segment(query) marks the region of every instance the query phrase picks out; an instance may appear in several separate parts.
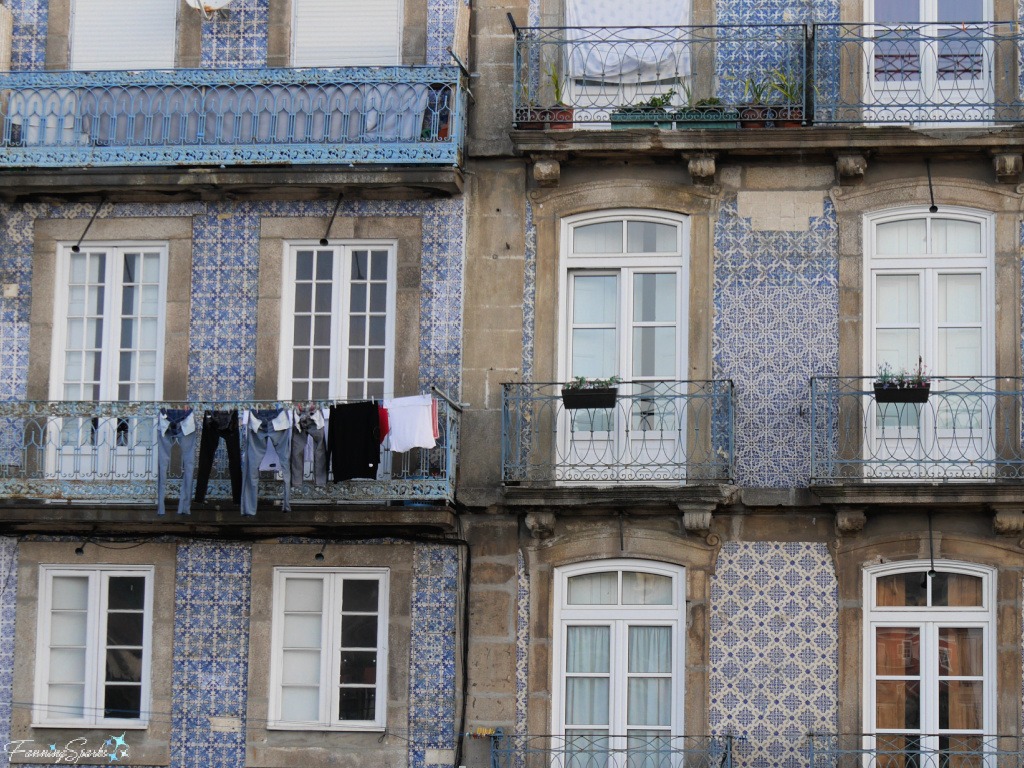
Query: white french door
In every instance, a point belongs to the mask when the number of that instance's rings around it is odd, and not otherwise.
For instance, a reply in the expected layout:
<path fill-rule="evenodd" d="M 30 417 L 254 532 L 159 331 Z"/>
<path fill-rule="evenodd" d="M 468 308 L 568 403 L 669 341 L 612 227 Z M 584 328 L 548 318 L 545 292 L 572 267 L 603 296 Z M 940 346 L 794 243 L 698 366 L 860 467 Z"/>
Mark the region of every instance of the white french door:
<path fill-rule="evenodd" d="M 55 324 L 53 399 L 80 402 L 81 417 L 55 420 L 48 425 L 48 475 L 71 479 L 111 478 L 126 479 L 150 476 L 155 468 L 155 427 L 153 415 L 137 416 L 104 415 L 98 405 L 96 415 L 87 414 L 87 402 L 155 402 L 162 397 L 164 310 L 166 298 L 166 248 L 162 246 L 88 246 L 75 253 L 64 247 L 60 255 Z"/>
<path fill-rule="evenodd" d="M 942 119 L 977 122 L 991 121 L 994 92 L 992 64 L 994 53 L 988 23 L 992 18 L 989 0 L 867 0 L 867 5 L 865 103 L 868 107 L 864 117 L 869 121 L 890 122 L 926 122 Z"/>
<path fill-rule="evenodd" d="M 992 371 L 991 269 L 982 253 L 985 239 L 981 223 L 935 217 L 887 222 L 874 227 L 875 252 L 869 276 L 872 300 L 868 372 L 876 373 L 882 365 L 914 372 L 920 361 L 932 377 L 950 377 L 954 380 L 932 380 L 930 400 L 925 404 L 868 402 L 868 452 L 879 461 L 878 477 L 960 476 L 981 478 L 994 449 L 992 437 L 994 400 L 982 392 L 988 388 L 982 379 Z"/>

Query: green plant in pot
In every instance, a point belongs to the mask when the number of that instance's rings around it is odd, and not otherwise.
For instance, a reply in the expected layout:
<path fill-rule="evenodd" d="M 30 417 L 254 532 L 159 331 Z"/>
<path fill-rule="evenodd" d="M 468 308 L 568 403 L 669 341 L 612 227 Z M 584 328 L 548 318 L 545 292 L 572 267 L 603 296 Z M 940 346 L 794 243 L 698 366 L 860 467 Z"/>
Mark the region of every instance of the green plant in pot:
<path fill-rule="evenodd" d="M 792 70 L 775 67 L 769 74 L 768 81 L 769 89 L 780 97 L 782 102 L 779 106 L 774 108 L 775 118 L 775 126 L 780 127 L 801 127 L 805 118 L 804 107 L 804 90 L 803 83 Z"/>
<path fill-rule="evenodd" d="M 546 84 L 550 89 L 552 106 L 544 106 L 548 99 L 541 99 L 539 93 L 524 83 L 520 86 L 518 103 L 516 127 L 521 130 L 542 130 L 546 128 L 563 130 L 573 128 L 574 108 L 563 104 L 563 97 L 565 82 L 556 64 L 552 62 L 547 70 L 543 70 L 548 80 Z"/>
<path fill-rule="evenodd" d="M 710 97 L 694 100 L 689 89 L 685 87 L 684 91 L 687 97 L 687 107 L 673 115 L 677 128 L 686 129 L 700 128 L 705 129 L 723 129 L 736 128 L 738 124 L 739 113 L 736 109 L 726 106 L 718 97 Z"/>
<path fill-rule="evenodd" d="M 610 118 L 613 128 L 656 127 L 667 125 L 671 120 L 669 109 L 676 90 L 672 88 L 662 95 L 652 97 L 645 101 L 639 102 L 632 105 L 618 108 L 611 113 Z"/>
<path fill-rule="evenodd" d="M 746 128 L 765 128 L 771 112 L 768 102 L 772 92 L 771 81 L 767 79 L 757 79 L 753 77 L 748 77 L 743 80 L 744 86 L 744 105 L 740 111 L 740 116 L 743 121 L 742 126 Z"/>
<path fill-rule="evenodd" d="M 551 62 L 547 72 L 548 80 L 552 90 L 555 105 L 551 112 L 549 127 L 553 129 L 573 129 L 574 109 L 563 102 L 563 97 L 565 82 L 555 62 Z"/>

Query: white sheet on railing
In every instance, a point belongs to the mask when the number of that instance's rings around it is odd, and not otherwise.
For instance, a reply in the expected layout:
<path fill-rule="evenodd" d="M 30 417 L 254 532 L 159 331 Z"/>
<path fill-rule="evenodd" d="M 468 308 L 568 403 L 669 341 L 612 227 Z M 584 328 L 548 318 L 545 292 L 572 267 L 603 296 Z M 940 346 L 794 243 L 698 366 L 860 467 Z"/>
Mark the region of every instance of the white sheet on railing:
<path fill-rule="evenodd" d="M 568 62 L 570 77 L 615 84 L 624 82 L 641 83 L 671 80 L 689 74 L 690 64 L 689 42 L 685 39 L 686 31 L 666 28 L 690 25 L 691 0 L 644 0 L 632 3 L 621 0 L 566 0 L 566 35 L 572 46 Z M 578 27 L 632 27 L 602 42 L 590 44 L 584 41 L 593 36 Z M 623 42 L 615 42 L 616 37 L 621 37 Z"/>

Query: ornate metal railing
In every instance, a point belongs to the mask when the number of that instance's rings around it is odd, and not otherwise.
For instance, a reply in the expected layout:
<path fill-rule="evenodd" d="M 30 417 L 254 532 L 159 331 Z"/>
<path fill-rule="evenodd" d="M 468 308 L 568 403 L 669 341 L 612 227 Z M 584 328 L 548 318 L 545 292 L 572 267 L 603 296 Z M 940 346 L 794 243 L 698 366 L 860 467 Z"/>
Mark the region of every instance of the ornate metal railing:
<path fill-rule="evenodd" d="M 1024 71 L 1021 66 L 1024 35 L 1017 23 L 981 22 L 956 24 L 807 24 L 633 27 L 513 27 L 515 35 L 513 119 L 518 129 L 568 128 L 594 125 L 607 127 L 712 128 L 853 124 L 989 123 L 1012 124 L 1024 122 Z M 701 103 L 712 97 L 718 104 Z"/>
<path fill-rule="evenodd" d="M 202 414 L 207 410 L 273 409 L 293 406 L 289 403 L 273 401 L 189 402 L 185 403 L 20 401 L 0 403 L 0 499 L 52 500 L 156 503 L 158 460 L 157 416 L 161 408 L 192 408 L 197 416 L 196 432 L 201 433 Z M 381 469 L 376 479 L 359 479 L 315 485 L 311 462 L 305 462 L 304 484 L 291 489 L 293 503 L 313 502 L 378 501 L 434 502 L 454 500 L 460 408 L 443 393 L 438 394 L 438 439 L 435 449 L 416 448 L 404 453 L 391 453 L 388 441 L 381 448 Z M 232 499 L 225 442 L 220 441 L 206 497 L 209 502 Z M 174 442 L 167 476 L 166 497 L 177 499 L 183 470 L 181 446 Z M 282 482 L 278 473 L 271 471 L 260 474 L 259 495 L 264 498 L 280 499 Z M 240 433 L 240 448 L 245 449 L 245 432 Z M 289 457 L 279 457 L 287 472 Z M 194 445 L 198 455 L 201 436 Z"/>
<path fill-rule="evenodd" d="M 993 736 L 977 734 L 949 734 L 935 735 L 886 733 L 882 734 L 812 734 L 808 736 L 809 768 L 940 768 L 1021 768 L 1024 764 L 1024 753 L 1019 736 Z"/>
<path fill-rule="evenodd" d="M 676 768 L 682 766 L 689 768 L 732 768 L 732 738 L 728 736 L 701 736 L 653 735 L 650 730 L 623 736 L 595 735 L 592 731 L 586 735 L 509 735 L 498 733 L 491 737 L 491 768 Z"/>
<path fill-rule="evenodd" d="M 818 24 L 813 26 L 815 122 L 836 123 L 1020 123 L 1024 117 L 1020 62 L 1023 36 L 1017 22 L 950 24 Z"/>
<path fill-rule="evenodd" d="M 411 66 L 407 67 L 353 68 L 67 72 L 47 71 L 0 73 L 0 167 L 35 167 L 189 165 L 334 164 L 459 165 L 462 160 L 467 96 L 464 74 L 455 66 Z"/>
<path fill-rule="evenodd" d="M 504 384 L 502 399 L 502 435 L 503 481 L 507 484 L 544 485 L 556 483 L 577 484 L 672 484 L 729 483 L 734 476 L 733 383 L 727 380 L 696 381 L 621 382 L 613 407 L 568 409 L 563 401 L 560 384 L 525 382 Z"/>
<path fill-rule="evenodd" d="M 1024 453 L 1021 448 L 1021 414 L 1024 397 L 1021 378 L 971 378 L 933 377 L 926 403 L 879 403 L 873 387 L 874 378 L 813 377 L 811 383 L 811 482 L 829 484 L 865 481 L 918 480 L 961 480 L 1024 481 Z"/>
<path fill-rule="evenodd" d="M 764 125 L 766 121 L 799 125 L 805 120 L 808 26 L 793 24 L 726 26 L 603 27 L 541 27 L 519 28 L 513 23 L 515 36 L 513 105 L 515 126 L 520 129 L 567 128 L 597 123 L 618 127 L 736 127 L 741 124 Z M 789 86 L 791 98 L 787 100 L 766 84 L 772 79 Z M 701 104 L 713 96 L 720 104 Z"/>

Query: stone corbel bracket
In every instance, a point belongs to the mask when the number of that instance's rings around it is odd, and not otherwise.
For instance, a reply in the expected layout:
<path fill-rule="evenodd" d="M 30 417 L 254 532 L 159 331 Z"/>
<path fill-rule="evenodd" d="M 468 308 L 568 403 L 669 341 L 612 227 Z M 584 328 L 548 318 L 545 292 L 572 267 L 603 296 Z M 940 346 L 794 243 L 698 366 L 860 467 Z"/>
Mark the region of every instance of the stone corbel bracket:
<path fill-rule="evenodd" d="M 709 534 L 715 505 L 680 503 L 677 506 L 682 514 L 684 529 L 689 533 L 705 536 Z"/>
<path fill-rule="evenodd" d="M 867 519 L 866 514 L 863 507 L 845 507 L 836 510 L 836 529 L 837 533 L 840 537 L 859 533 L 865 527 Z"/>
<path fill-rule="evenodd" d="M 993 505 L 993 532 L 997 535 L 1009 537 L 1018 537 L 1024 534 L 1024 505 L 1005 506 L 1001 505 Z"/>
<path fill-rule="evenodd" d="M 1021 173 L 1024 172 L 1024 156 L 1018 153 L 1013 153 L 993 152 L 992 158 L 997 180 L 999 183 L 1016 184 L 1020 179 Z"/>
<path fill-rule="evenodd" d="M 688 170 L 691 180 L 694 185 L 711 186 L 715 184 L 716 164 L 716 158 L 714 154 L 710 153 L 705 154 L 690 156 L 687 163 Z"/>
<path fill-rule="evenodd" d="M 550 512 L 531 512 L 526 514 L 525 519 L 526 528 L 530 531 L 531 538 L 540 540 L 551 538 L 554 534 L 554 530 L 556 519 L 555 513 Z"/>
<path fill-rule="evenodd" d="M 855 185 L 863 183 L 867 167 L 867 156 L 861 153 L 837 154 L 836 161 L 836 167 L 840 185 L 845 186 Z"/>
<path fill-rule="evenodd" d="M 548 154 L 540 155 L 533 155 L 531 158 L 533 162 L 533 173 L 534 179 L 539 187 L 558 187 L 560 180 L 561 164 L 565 159 L 562 153 L 552 155 Z"/>

